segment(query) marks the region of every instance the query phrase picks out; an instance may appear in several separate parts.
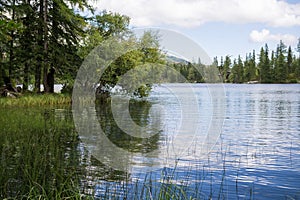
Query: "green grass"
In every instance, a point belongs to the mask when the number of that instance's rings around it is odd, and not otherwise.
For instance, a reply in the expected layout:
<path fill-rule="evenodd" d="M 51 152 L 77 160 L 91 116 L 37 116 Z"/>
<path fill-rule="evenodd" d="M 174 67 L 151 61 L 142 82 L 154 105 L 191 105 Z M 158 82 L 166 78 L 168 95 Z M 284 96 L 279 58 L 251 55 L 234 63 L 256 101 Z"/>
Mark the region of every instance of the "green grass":
<path fill-rule="evenodd" d="M 81 199 L 79 189 L 77 169 L 73 169 L 77 162 L 79 166 L 78 156 L 74 154 L 76 148 L 79 141 L 73 125 L 71 119 L 60 120 L 60 116 L 53 117 L 52 113 L 54 110 L 50 108 L 44 112 L 30 108 L 21 110 L 16 108 L 0 109 L 0 122 L 1 126 L 0 135 L 0 159 L 1 163 L 0 172 L 0 199 Z"/>
<path fill-rule="evenodd" d="M 54 105 L 71 104 L 71 95 L 63 94 L 25 94 L 17 98 L 8 98 L 6 97 L 0 98 L 0 107 L 20 107 L 37 106 Z"/>
<path fill-rule="evenodd" d="M 217 191 L 213 191 L 207 193 L 203 187 L 202 183 L 209 181 L 213 171 L 209 169 L 209 165 L 202 169 L 201 165 L 197 171 L 197 176 L 188 167 L 185 177 L 180 177 L 177 173 L 176 165 L 173 169 L 163 170 L 157 178 L 155 174 L 150 173 L 144 179 L 132 180 L 129 175 L 124 172 L 115 171 L 105 166 L 86 152 L 79 151 L 80 141 L 78 135 L 75 129 L 72 116 L 68 107 L 62 107 L 60 110 L 57 105 L 55 107 L 49 106 L 43 106 L 43 108 L 34 107 L 16 107 L 0 108 L 0 199 L 93 199 L 99 180 L 104 180 L 105 190 L 98 199 L 120 199 L 153 199 L 163 200 L 166 199 L 180 199 L 184 200 L 197 199 L 208 199 L 216 193 L 222 200 L 224 195 L 223 186 L 223 179 L 226 175 L 225 161 L 223 164 L 222 183 L 216 184 L 211 180 L 211 188 L 217 188 Z M 198 183 L 191 189 L 187 182 L 194 180 Z M 92 171 L 97 168 L 100 171 Z M 124 195 L 120 197 L 120 192 Z M 88 192 L 84 191 L 87 187 Z M 131 186 L 132 190 L 128 190 Z"/>

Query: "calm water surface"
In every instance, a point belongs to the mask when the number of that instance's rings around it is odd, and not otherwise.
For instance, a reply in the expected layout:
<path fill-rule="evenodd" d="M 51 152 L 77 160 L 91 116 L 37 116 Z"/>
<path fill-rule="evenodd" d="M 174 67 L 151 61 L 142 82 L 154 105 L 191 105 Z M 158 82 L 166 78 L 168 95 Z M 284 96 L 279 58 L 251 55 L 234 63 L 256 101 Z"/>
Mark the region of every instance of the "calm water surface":
<path fill-rule="evenodd" d="M 155 131 L 159 128 L 160 132 L 149 139 L 138 139 L 129 136 L 115 124 L 111 113 L 107 107 L 97 107 L 97 115 L 102 128 L 110 140 L 120 147 L 132 153 L 128 161 L 128 171 L 124 173 L 111 173 L 102 165 L 92 156 L 87 159 L 91 164 L 86 165 L 95 173 L 82 182 L 85 193 L 91 193 L 96 197 L 102 198 L 108 186 L 120 191 L 122 196 L 122 183 L 113 181 L 121 177 L 129 181 L 144 180 L 151 176 L 152 182 L 159 183 L 167 176 L 169 183 L 184 185 L 188 194 L 199 193 L 195 197 L 205 199 L 214 198 L 229 199 L 300 199 L 300 86 L 296 84 L 282 85 L 224 85 L 224 95 L 219 103 L 225 108 L 224 113 L 219 113 L 218 117 L 224 121 L 219 137 L 212 137 L 214 147 L 208 146 L 212 150 L 207 155 L 201 148 L 207 132 L 212 124 L 214 106 L 211 99 L 212 94 L 207 86 L 202 84 L 192 84 L 194 93 L 187 92 L 186 84 L 167 84 L 155 87 L 147 103 L 137 102 L 132 102 L 129 109 L 133 120 L 139 125 L 144 126 L 151 125 L 154 117 L 161 116 L 161 122 Z M 198 108 L 200 114 L 196 125 L 194 124 L 196 115 L 192 113 L 188 115 L 183 115 L 184 103 Z M 193 99 L 195 95 L 198 101 L 186 100 L 182 103 L 178 97 L 183 95 L 187 99 Z M 140 186 L 127 184 L 125 189 L 129 191 Z M 183 116 L 191 116 L 183 121 Z M 198 130 L 196 134 L 190 130 Z M 84 149 L 84 144 L 79 148 Z M 100 176 L 94 176 L 99 172 Z M 192 125 L 197 127 L 191 129 Z M 159 112 L 156 116 L 154 112 Z M 189 124 L 189 120 L 194 122 Z M 186 127 L 183 123 L 187 123 Z"/>

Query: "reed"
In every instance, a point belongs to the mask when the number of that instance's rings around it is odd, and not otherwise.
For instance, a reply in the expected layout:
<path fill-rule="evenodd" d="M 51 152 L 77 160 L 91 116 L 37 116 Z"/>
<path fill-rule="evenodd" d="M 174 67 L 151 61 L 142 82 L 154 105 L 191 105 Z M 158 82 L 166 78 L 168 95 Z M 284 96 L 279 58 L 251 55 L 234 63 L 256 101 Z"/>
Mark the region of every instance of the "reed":
<path fill-rule="evenodd" d="M 26 94 L 16 98 L 0 98 L 0 107 L 20 107 L 37 106 L 54 105 L 71 104 L 71 96 L 67 94 Z"/>
<path fill-rule="evenodd" d="M 44 106 L 43 109 L 32 107 L 12 107 L 0 109 L 0 122 L 1 126 L 0 133 L 0 199 L 121 199 L 142 199 L 149 200 L 180 199 L 184 200 L 199 199 L 221 199 L 226 198 L 224 186 L 226 190 L 226 154 L 227 148 L 222 154 L 219 172 L 211 168 L 210 158 L 204 163 L 199 163 L 195 169 L 194 165 L 183 168 L 176 165 L 174 168 L 165 168 L 160 172 L 155 171 L 147 174 L 143 177 L 136 179 L 130 178 L 128 174 L 117 172 L 112 172 L 112 169 L 105 170 L 105 166 L 90 155 L 86 158 L 87 151 L 80 149 L 80 141 L 74 127 L 71 113 L 66 109 L 57 109 L 50 106 Z M 254 189 L 252 185 L 248 196 L 253 199 Z M 215 177 L 219 175 L 213 173 L 219 173 L 221 182 L 215 182 Z M 101 191 L 96 188 L 101 186 Z M 238 173 L 236 177 L 238 185 Z M 92 171 L 96 169 L 100 171 Z"/>
<path fill-rule="evenodd" d="M 71 155 L 78 143 L 78 137 L 71 125 L 63 121 L 50 116 L 51 109 L 42 113 L 33 111 L 32 109 L 24 109 L 22 113 L 14 107 L 9 109 L 1 109 L 0 120 L 1 125 L 0 138 L 1 167 L 0 176 L 0 199 L 62 199 L 66 198 L 81 199 L 79 188 L 77 170 L 73 168 L 75 155 Z M 63 145 L 66 137 L 69 145 Z"/>

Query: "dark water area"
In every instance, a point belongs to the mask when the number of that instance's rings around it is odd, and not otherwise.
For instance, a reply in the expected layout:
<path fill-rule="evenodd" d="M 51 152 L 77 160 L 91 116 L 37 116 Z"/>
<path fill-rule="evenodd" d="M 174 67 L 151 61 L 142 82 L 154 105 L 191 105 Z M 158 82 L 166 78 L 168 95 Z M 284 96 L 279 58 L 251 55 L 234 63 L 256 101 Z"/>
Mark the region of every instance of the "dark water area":
<path fill-rule="evenodd" d="M 46 170 L 47 183 L 50 189 L 57 178 L 53 174 L 57 173 L 64 174 L 64 180 L 72 176 L 82 195 L 99 199 L 187 199 L 191 197 L 195 199 L 300 199 L 300 88 L 299 84 L 277 85 L 263 85 L 233 84 L 215 85 L 217 89 L 223 89 L 221 95 L 214 98 L 213 86 L 202 84 L 163 84 L 156 87 L 146 101 L 130 100 L 128 104 L 114 108 L 109 104 L 98 105 L 94 108 L 86 108 L 80 117 L 83 123 L 87 123 L 93 114 L 104 134 L 117 150 L 121 148 L 126 155 L 112 154 L 114 150 L 98 141 L 97 132 L 93 132 L 97 124 L 89 124 L 86 134 L 76 134 L 71 107 L 0 110 L 1 134 L 1 197 L 16 196 L 11 185 L 26 184 L 24 170 L 35 170 L 31 176 L 38 182 L 43 176 L 33 176 Z M 45 167 L 40 170 L 37 164 L 33 164 L 29 152 L 38 160 L 41 159 L 40 165 Z M 114 161 L 119 161 L 127 170 L 118 170 Z M 41 155 L 53 155 L 45 159 L 36 152 L 45 152 Z M 132 122 L 145 129 L 132 128 Z M 138 135 L 141 130 L 150 136 Z M 126 117 L 125 109 L 129 110 L 130 118 Z M 37 149 L 48 146 L 46 152 Z M 114 157 L 100 157 L 103 155 L 119 155 Z M 38 140 L 31 139 L 37 135 L 41 136 Z M 23 165 L 30 165 L 36 168 L 27 168 Z M 60 137 L 48 137 L 52 134 Z M 22 155 L 22 149 L 27 154 Z M 24 192 L 27 188 L 18 190 Z"/>

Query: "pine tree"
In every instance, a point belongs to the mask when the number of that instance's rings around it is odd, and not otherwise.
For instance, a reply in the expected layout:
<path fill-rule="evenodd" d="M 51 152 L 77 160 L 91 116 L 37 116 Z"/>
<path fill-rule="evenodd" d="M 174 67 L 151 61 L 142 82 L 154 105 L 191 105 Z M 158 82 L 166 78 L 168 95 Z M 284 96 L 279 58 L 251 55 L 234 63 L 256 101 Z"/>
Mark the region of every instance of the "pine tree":
<path fill-rule="evenodd" d="M 228 81 L 230 73 L 231 61 L 230 56 L 227 55 L 225 58 L 224 67 L 223 72 L 224 70 L 223 76 L 223 80 L 225 80 L 225 82 L 228 82 L 229 80 Z"/>
<path fill-rule="evenodd" d="M 280 41 L 280 43 L 277 48 L 276 54 L 275 77 L 276 82 L 283 83 L 285 83 L 287 79 L 288 70 L 287 69 L 287 65 L 285 59 L 286 47 L 282 41 Z"/>
<path fill-rule="evenodd" d="M 288 47 L 287 62 L 287 67 L 288 75 L 295 72 L 294 71 L 292 64 L 293 60 L 293 58 L 291 46 Z"/>
<path fill-rule="evenodd" d="M 245 67 L 244 72 L 245 70 L 244 75 L 244 80 L 245 82 L 254 81 L 256 80 L 256 69 L 255 56 L 255 52 L 253 49 L 253 54 L 249 53 L 249 55 L 246 55 L 246 59 L 244 63 L 244 69 Z"/>
<path fill-rule="evenodd" d="M 269 54 L 268 46 L 269 45 L 265 44 L 265 49 L 261 48 L 260 56 L 259 60 L 260 74 L 260 82 L 263 83 L 271 83 L 272 81 L 271 75 L 272 73 L 270 65 Z"/>
<path fill-rule="evenodd" d="M 241 83 L 245 82 L 244 81 L 244 66 L 241 58 L 239 54 L 238 59 L 238 81 L 236 82 Z"/>
<path fill-rule="evenodd" d="M 300 78 L 300 38 L 298 38 L 298 42 L 296 51 L 299 53 L 299 56 L 297 60 L 299 62 L 296 62 L 295 67 L 295 75 L 299 80 Z"/>

